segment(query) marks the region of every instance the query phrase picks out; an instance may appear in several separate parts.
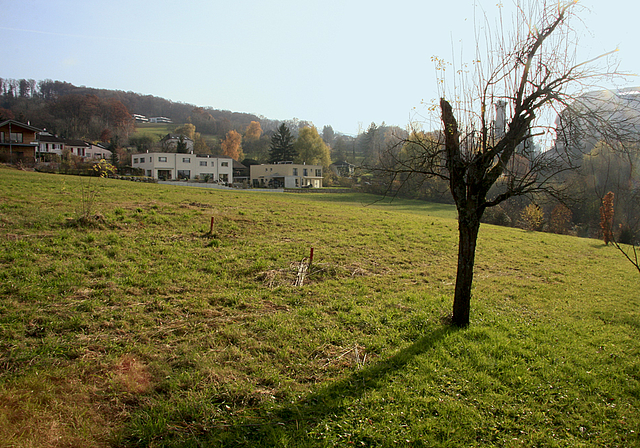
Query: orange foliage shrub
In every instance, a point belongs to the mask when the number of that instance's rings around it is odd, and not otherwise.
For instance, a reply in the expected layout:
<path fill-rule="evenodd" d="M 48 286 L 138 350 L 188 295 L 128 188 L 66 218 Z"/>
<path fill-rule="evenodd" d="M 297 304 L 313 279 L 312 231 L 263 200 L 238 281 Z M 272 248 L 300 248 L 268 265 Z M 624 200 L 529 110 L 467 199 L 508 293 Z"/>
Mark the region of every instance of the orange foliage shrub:
<path fill-rule="evenodd" d="M 600 224 L 604 242 L 608 245 L 613 239 L 613 228 L 614 206 L 614 192 L 608 192 L 602 200 L 602 204 L 600 208 L 600 215 L 601 219 Z"/>

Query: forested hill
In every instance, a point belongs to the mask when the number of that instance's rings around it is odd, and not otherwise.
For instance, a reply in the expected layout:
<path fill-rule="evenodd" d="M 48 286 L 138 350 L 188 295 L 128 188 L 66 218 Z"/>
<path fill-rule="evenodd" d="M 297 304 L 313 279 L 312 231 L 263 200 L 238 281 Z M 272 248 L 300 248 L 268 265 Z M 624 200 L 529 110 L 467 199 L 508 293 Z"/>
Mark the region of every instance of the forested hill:
<path fill-rule="evenodd" d="M 252 114 L 198 107 L 191 104 L 176 102 L 150 95 L 143 95 L 138 93 L 76 86 L 67 82 L 47 80 L 40 81 L 20 79 L 20 80 L 0 78 L 0 119 L 13 118 L 70 138 L 82 138 L 98 140 L 105 129 L 114 134 L 125 130 L 120 128 L 128 126 L 127 119 L 132 114 L 169 117 L 176 123 L 193 122 L 200 132 L 223 136 L 230 130 L 244 131 L 251 121 L 266 121 Z"/>

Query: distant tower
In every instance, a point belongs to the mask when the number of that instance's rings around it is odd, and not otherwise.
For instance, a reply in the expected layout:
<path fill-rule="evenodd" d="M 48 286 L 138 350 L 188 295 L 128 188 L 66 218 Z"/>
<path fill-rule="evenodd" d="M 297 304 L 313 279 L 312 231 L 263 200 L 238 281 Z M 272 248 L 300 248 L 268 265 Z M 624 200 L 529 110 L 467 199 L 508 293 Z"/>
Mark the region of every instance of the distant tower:
<path fill-rule="evenodd" d="M 500 139 L 505 136 L 506 130 L 506 101 L 497 101 L 495 105 L 496 109 L 495 128 L 494 133 L 495 131 L 495 138 Z"/>

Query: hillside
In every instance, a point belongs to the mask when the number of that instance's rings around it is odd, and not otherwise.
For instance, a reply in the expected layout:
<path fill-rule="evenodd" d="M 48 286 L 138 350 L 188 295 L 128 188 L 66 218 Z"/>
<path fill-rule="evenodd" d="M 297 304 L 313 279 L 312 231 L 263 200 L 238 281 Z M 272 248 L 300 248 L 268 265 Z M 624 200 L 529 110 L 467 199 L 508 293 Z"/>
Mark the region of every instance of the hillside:
<path fill-rule="evenodd" d="M 131 114 L 141 114 L 149 117 L 158 116 L 170 117 L 175 123 L 186 123 L 191 117 L 198 120 L 193 114 L 206 115 L 207 123 L 201 123 L 205 128 L 200 132 L 223 135 L 230 129 L 245 130 L 250 121 L 260 121 L 259 117 L 251 114 L 220 110 L 210 107 L 204 108 L 191 104 L 176 102 L 159 97 L 132 92 L 76 86 L 68 82 L 48 80 L 41 81 L 4 79 L 0 78 L 0 108 L 11 113 L 13 117 L 25 121 L 29 121 L 36 127 L 47 128 L 59 133 L 71 133 L 65 128 L 55 129 L 62 125 L 55 120 L 59 118 L 66 118 L 67 108 L 54 106 L 65 99 L 75 99 L 76 112 L 81 119 L 87 103 L 99 100 L 108 102 L 114 101 L 120 104 Z M 70 138 L 82 138 L 82 135 L 65 135 Z"/>
<path fill-rule="evenodd" d="M 450 311 L 456 260 L 457 225 L 452 207 L 405 200 L 375 202 L 376 197 L 352 194 L 295 195 L 188 188 L 25 172 L 0 167 L 0 438 L 13 447 L 160 446 L 429 446 L 635 446 L 640 442 L 639 308 L 638 273 L 613 249 L 600 241 L 484 225 L 481 230 L 470 328 L 455 331 L 442 322 Z M 292 286 L 299 262 L 315 248 L 312 268 L 302 288 Z M 76 218 L 89 207 L 84 226 Z"/>

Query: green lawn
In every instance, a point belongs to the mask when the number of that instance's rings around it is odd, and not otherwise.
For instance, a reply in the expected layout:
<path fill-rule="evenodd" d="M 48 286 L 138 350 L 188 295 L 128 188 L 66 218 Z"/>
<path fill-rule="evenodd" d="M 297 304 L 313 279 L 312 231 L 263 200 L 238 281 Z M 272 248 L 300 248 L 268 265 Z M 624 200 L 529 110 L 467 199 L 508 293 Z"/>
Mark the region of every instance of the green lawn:
<path fill-rule="evenodd" d="M 182 124 L 170 123 L 136 123 L 135 132 L 131 135 L 136 137 L 145 136 L 151 136 L 156 143 L 168 134 L 174 132 L 176 128 L 182 126 Z M 204 134 L 202 136 L 208 145 L 214 146 L 220 140 L 216 135 Z"/>
<path fill-rule="evenodd" d="M 34 173 L 0 167 L 0 447 L 162 447 L 242 446 L 253 447 L 398 446 L 426 447 L 509 446 L 571 447 L 640 446 L 640 341 L 640 275 L 616 250 L 599 241 L 483 225 L 480 235 L 470 328 L 453 330 L 442 322 L 450 310 L 455 278 L 457 225 L 452 207 L 404 200 L 385 201 L 359 194 L 270 194 L 247 191 L 225 191 Z M 314 262 L 304 287 L 292 287 L 298 264 L 314 247 Z M 83 189 L 99 190 L 88 223 L 78 226 Z"/>
<path fill-rule="evenodd" d="M 176 127 L 181 126 L 177 124 L 167 123 L 136 123 L 135 127 L 135 131 L 133 135 L 138 136 L 142 136 L 146 135 L 154 137 L 154 141 L 158 141 L 169 133 L 173 132 Z"/>

